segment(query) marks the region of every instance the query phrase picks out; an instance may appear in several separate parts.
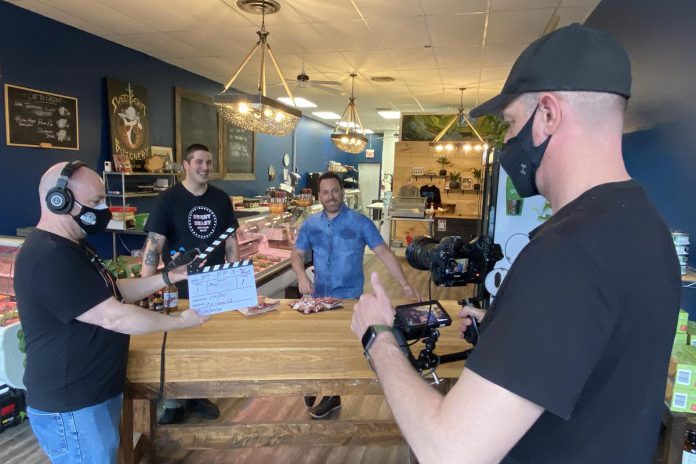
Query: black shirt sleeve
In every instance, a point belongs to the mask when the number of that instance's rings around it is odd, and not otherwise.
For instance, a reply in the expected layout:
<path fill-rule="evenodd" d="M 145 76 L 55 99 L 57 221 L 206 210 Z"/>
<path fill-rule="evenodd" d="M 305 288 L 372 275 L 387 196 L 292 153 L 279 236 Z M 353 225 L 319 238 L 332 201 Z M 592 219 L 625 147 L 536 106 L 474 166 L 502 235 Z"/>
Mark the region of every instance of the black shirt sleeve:
<path fill-rule="evenodd" d="M 467 364 L 468 368 L 496 384 L 541 406 L 548 411 L 564 419 L 569 419 L 584 385 L 602 354 L 610 338 L 617 319 L 615 297 L 600 270 L 581 247 L 562 238 L 555 236 L 534 239 L 519 255 L 503 283 L 482 327 L 481 337 Z"/>
<path fill-rule="evenodd" d="M 51 311 L 60 321 L 66 324 L 100 303 L 113 296 L 111 289 L 97 267 L 89 262 L 89 258 L 85 255 L 81 255 L 78 249 L 59 247 L 48 252 L 37 260 L 31 273 L 32 279 L 36 284 L 35 289 L 38 299 L 44 307 Z"/>
<path fill-rule="evenodd" d="M 167 237 L 172 229 L 169 210 L 169 198 L 172 193 L 169 189 L 168 191 L 163 192 L 157 197 L 154 205 L 148 217 L 144 230 L 148 232 L 156 233 Z"/>

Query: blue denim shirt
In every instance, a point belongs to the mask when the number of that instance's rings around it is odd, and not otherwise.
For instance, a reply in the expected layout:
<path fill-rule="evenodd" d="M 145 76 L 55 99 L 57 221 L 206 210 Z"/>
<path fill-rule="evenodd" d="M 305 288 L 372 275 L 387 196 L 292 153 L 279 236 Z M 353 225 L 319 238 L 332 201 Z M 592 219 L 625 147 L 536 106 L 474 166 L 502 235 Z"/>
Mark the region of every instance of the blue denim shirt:
<path fill-rule="evenodd" d="M 357 299 L 362 294 L 364 282 L 363 269 L 363 260 L 365 245 L 373 249 L 384 242 L 373 222 L 364 215 L 349 208 L 344 203 L 336 216 L 330 221 L 325 211 L 311 216 L 303 223 L 295 244 L 297 249 L 303 252 L 312 249 L 315 275 L 315 296 Z"/>

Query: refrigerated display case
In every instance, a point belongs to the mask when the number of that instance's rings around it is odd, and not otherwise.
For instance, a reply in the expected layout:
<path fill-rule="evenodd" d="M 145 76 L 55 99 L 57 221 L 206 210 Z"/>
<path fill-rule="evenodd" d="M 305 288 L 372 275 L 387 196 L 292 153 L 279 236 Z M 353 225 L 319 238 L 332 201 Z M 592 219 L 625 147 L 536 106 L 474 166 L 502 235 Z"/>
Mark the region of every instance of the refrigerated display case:
<path fill-rule="evenodd" d="M 25 238 L 6 236 L 0 236 L 0 385 L 7 385 L 11 387 L 23 389 L 24 387 L 22 379 L 24 371 L 23 334 L 20 326 L 14 290 L 14 268 L 16 257 Z"/>

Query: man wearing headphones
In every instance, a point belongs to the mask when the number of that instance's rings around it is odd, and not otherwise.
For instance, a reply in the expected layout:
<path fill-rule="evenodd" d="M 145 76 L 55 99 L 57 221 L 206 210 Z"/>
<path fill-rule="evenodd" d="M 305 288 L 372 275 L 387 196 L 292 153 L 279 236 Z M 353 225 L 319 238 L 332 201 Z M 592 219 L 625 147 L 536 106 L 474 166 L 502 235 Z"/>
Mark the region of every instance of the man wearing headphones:
<path fill-rule="evenodd" d="M 98 174 L 78 161 L 55 164 L 45 172 L 40 181 L 41 215 L 35 231 L 27 238 L 16 259 L 14 285 L 21 323 L 26 337 L 26 367 L 24 382 L 27 388 L 28 413 L 32 428 L 42 448 L 54 463 L 92 462 L 97 463 L 115 463 L 119 439 L 118 430 L 130 334 L 181 329 L 200 325 L 207 319 L 190 310 L 171 316 L 148 311 L 127 303 L 139 300 L 169 283 L 186 279 L 186 266 L 141 279 L 116 279 L 84 240 L 86 235 L 104 231 L 111 215 L 105 203 L 104 186 Z"/>

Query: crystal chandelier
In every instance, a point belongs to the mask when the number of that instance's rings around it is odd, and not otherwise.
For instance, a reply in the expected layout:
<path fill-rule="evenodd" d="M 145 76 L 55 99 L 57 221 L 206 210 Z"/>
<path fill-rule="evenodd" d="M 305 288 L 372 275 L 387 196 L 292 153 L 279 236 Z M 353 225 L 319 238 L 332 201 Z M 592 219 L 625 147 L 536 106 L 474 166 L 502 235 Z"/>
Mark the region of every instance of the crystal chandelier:
<path fill-rule="evenodd" d="M 350 153 L 356 154 L 364 151 L 367 144 L 367 138 L 362 135 L 365 132 L 356 108 L 354 94 L 354 81 L 357 74 L 354 73 L 350 75 L 352 79 L 351 92 L 348 105 L 334 131 L 331 135 L 331 139 L 338 149 Z"/>
<path fill-rule="evenodd" d="M 457 153 L 457 152 L 466 154 L 472 151 L 479 152 L 488 150 L 488 146 L 480 135 L 476 130 L 474 126 L 466 116 L 463 106 L 463 93 L 466 88 L 460 88 L 460 105 L 457 113 L 450 121 L 437 135 L 429 145 L 434 152 L 438 155 L 447 155 Z M 455 123 L 459 126 L 466 122 L 478 140 L 470 141 L 472 140 L 446 141 L 440 141 L 447 132 Z"/>
<path fill-rule="evenodd" d="M 263 0 L 257 9 L 261 10 L 262 16 L 261 30 L 257 32 L 259 39 L 224 87 L 222 93 L 214 97 L 214 101 L 222 117 L 230 123 L 243 129 L 274 136 L 284 136 L 290 134 L 296 127 L 302 115 L 301 111 L 266 96 L 266 54 L 269 57 L 290 99 L 294 102 L 294 97 L 278 65 L 270 46 L 267 41 L 269 34 L 265 29 L 265 15 L 267 8 L 271 14 L 275 12 L 281 7 L 273 0 Z M 260 66 L 257 89 L 258 95 L 225 94 L 258 49 L 260 52 Z"/>

